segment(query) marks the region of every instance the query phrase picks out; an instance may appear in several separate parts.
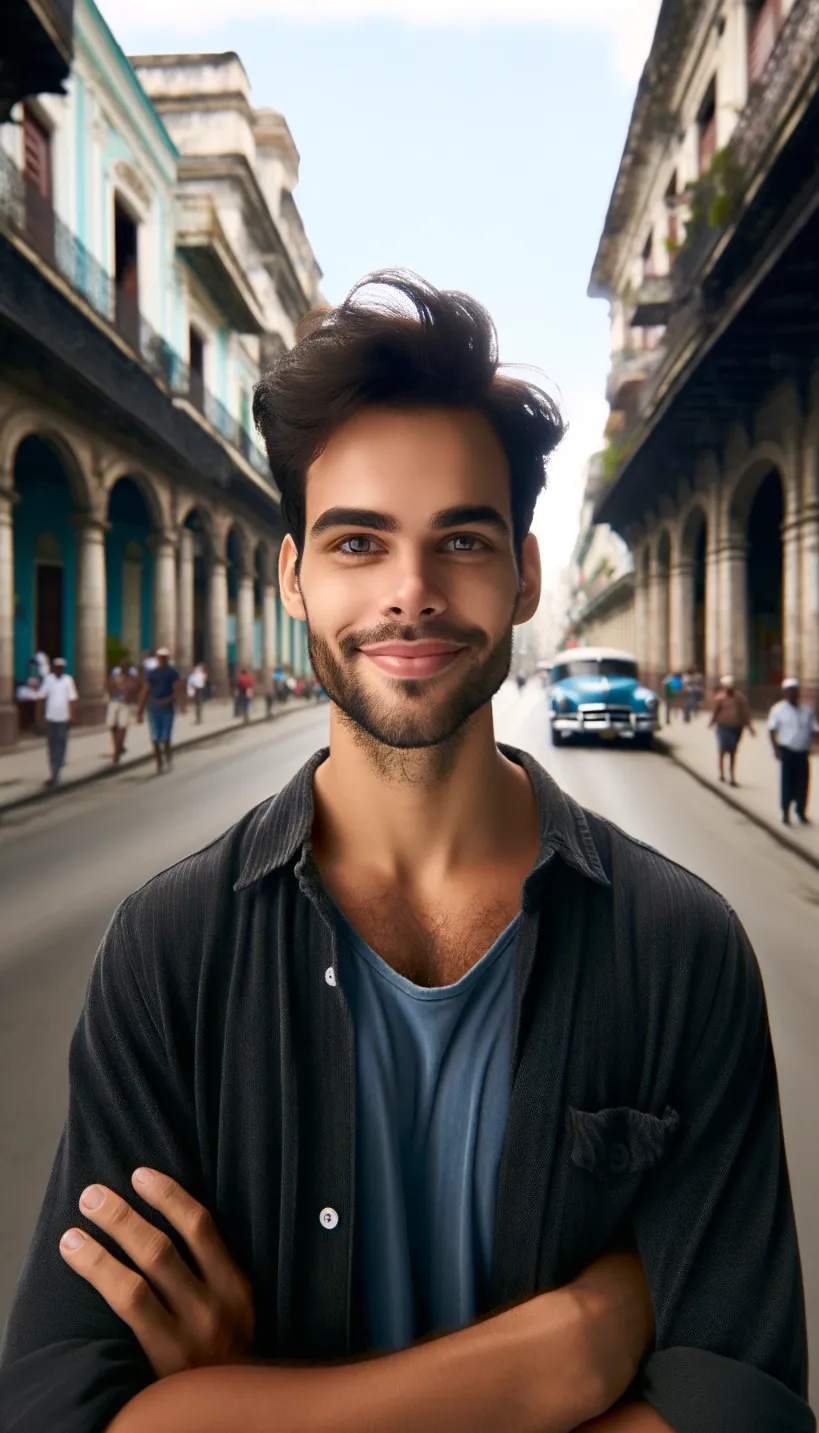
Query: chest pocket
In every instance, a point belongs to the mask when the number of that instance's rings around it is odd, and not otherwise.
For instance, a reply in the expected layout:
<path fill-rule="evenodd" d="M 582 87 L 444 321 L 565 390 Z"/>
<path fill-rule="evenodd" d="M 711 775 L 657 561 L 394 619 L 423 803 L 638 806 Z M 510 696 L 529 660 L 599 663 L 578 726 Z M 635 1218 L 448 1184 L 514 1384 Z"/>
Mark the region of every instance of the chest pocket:
<path fill-rule="evenodd" d="M 568 1105 L 566 1115 L 567 1148 L 571 1162 L 603 1183 L 613 1183 L 641 1175 L 659 1164 L 678 1131 L 680 1115 L 668 1105 L 661 1118 L 629 1107 L 608 1108 L 595 1112 L 586 1112 Z"/>

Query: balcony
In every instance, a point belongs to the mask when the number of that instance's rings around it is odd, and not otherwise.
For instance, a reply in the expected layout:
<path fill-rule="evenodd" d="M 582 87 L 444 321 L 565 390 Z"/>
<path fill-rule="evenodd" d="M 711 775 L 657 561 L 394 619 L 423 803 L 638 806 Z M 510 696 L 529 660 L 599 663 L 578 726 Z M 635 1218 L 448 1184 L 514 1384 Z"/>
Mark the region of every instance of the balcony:
<path fill-rule="evenodd" d="M 201 413 L 210 427 L 232 446 L 266 483 L 272 483 L 267 459 L 252 436 L 204 386 L 202 375 L 188 365 L 139 312 L 138 299 L 109 275 L 53 211 L 49 202 L 29 185 L 6 153 L 0 149 L 0 226 L 25 239 L 38 254 L 125 342 L 149 373 L 176 397 L 184 399 Z"/>
<path fill-rule="evenodd" d="M 235 330 L 240 333 L 261 335 L 265 327 L 258 301 L 241 263 L 222 227 L 215 207 L 209 195 L 194 193 L 180 197 L 177 236 L 177 246 L 209 293 L 213 296 Z"/>
<path fill-rule="evenodd" d="M 665 326 L 669 319 L 673 294 L 671 276 L 650 274 L 644 277 L 635 297 L 635 307 L 631 319 L 631 326 L 635 328 L 651 328 Z"/>
<path fill-rule="evenodd" d="M 613 354 L 606 389 L 606 397 L 611 409 L 628 413 L 636 411 L 640 389 L 657 365 L 660 350 L 655 348 L 638 350 L 625 349 Z"/>
<path fill-rule="evenodd" d="M 64 93 L 63 87 L 69 73 L 73 54 L 73 0 L 3 0 L 0 18 L 0 52 L 3 61 L 0 67 L 0 123 L 7 121 L 14 105 L 28 96 L 39 93 Z"/>

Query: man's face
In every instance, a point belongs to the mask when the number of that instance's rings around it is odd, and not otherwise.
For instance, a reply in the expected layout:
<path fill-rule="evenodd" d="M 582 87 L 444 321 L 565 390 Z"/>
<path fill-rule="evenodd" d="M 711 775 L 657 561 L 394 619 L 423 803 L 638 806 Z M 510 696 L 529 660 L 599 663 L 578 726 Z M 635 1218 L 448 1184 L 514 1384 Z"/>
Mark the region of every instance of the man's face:
<path fill-rule="evenodd" d="M 509 673 L 513 623 L 533 615 L 539 595 L 539 565 L 536 540 L 529 536 L 524 544 L 522 597 L 513 551 L 509 475 L 504 452 L 489 423 L 475 412 L 366 408 L 335 433 L 307 474 L 305 545 L 298 579 L 295 574 L 295 546 L 286 538 L 281 557 L 281 588 L 291 614 L 307 617 L 309 653 L 319 680 L 332 700 L 350 720 L 384 745 L 403 748 L 429 747 L 447 740 L 493 696 Z"/>

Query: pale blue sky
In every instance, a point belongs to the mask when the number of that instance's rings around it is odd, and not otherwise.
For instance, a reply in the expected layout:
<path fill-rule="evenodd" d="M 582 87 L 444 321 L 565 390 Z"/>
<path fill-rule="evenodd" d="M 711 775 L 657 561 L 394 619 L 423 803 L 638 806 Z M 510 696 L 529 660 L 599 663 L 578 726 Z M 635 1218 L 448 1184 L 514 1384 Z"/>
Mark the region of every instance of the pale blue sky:
<path fill-rule="evenodd" d="M 323 288 L 330 302 L 340 299 L 354 281 L 375 267 L 407 265 L 439 285 L 470 291 L 488 307 L 497 324 L 503 361 L 536 365 L 559 392 L 572 429 L 563 451 L 553 462 L 550 494 L 541 502 L 536 521 L 547 570 L 565 562 L 575 534 L 585 456 L 599 445 L 606 411 L 603 396 L 608 353 L 607 306 L 584 295 L 620 154 L 655 0 L 620 0 L 620 22 L 611 20 L 616 0 L 565 0 L 573 19 L 493 20 L 472 28 L 458 21 L 463 0 L 416 1 L 410 13 L 437 15 L 437 25 L 401 21 L 405 0 L 191 0 L 101 0 L 101 9 L 126 52 L 237 50 L 249 74 L 254 104 L 274 106 L 285 114 L 301 154 L 301 180 L 295 195 L 324 274 Z M 472 12 L 541 16 L 554 10 L 554 0 L 471 0 Z M 322 6 L 334 14 L 379 11 L 369 19 L 293 20 L 285 12 L 313 14 Z"/>

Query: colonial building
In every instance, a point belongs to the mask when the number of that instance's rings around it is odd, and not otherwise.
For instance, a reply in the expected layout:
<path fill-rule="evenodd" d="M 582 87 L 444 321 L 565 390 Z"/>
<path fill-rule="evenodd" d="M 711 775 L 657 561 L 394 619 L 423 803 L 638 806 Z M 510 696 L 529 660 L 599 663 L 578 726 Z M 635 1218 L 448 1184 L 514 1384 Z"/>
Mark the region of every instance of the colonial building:
<path fill-rule="evenodd" d="M 632 558 L 626 542 L 606 524 L 595 523 L 595 506 L 606 481 L 602 455 L 597 454 L 589 460 L 578 534 L 570 562 L 570 594 L 562 646 L 607 646 L 634 651 L 636 638 L 634 619 L 634 580 Z"/>
<path fill-rule="evenodd" d="M 819 694 L 819 20 L 819 0 L 663 0 L 653 46 L 640 83 L 589 290 L 611 304 L 612 356 L 608 392 L 611 411 L 595 518 L 626 537 L 634 557 L 636 646 L 649 682 L 694 663 L 713 681 L 730 670 L 761 704 L 769 699 L 784 674 L 796 674 L 814 698 Z"/>
<path fill-rule="evenodd" d="M 43 92 L 17 105 L 0 132 L 0 744 L 15 741 L 20 717 L 14 694 L 35 651 L 64 655 L 77 679 L 82 720 L 100 720 L 109 666 L 165 643 L 181 667 L 206 658 L 215 691 L 224 691 L 235 666 L 254 668 L 267 679 L 277 661 L 302 673 L 308 667 L 303 627 L 285 615 L 276 595 L 276 558 L 282 535 L 278 493 L 250 420 L 251 390 L 266 359 L 292 345 L 296 323 L 318 301 L 320 274 L 292 199 L 299 159 L 282 116 L 252 109 L 246 74 L 235 54 L 128 61 L 91 0 L 77 0 L 74 18 L 74 62 L 64 96 Z"/>
<path fill-rule="evenodd" d="M 73 51 L 73 0 L 4 0 L 0 23 L 0 123 L 7 121 L 14 106 L 29 95 L 47 92 L 62 94 L 70 70 Z"/>

